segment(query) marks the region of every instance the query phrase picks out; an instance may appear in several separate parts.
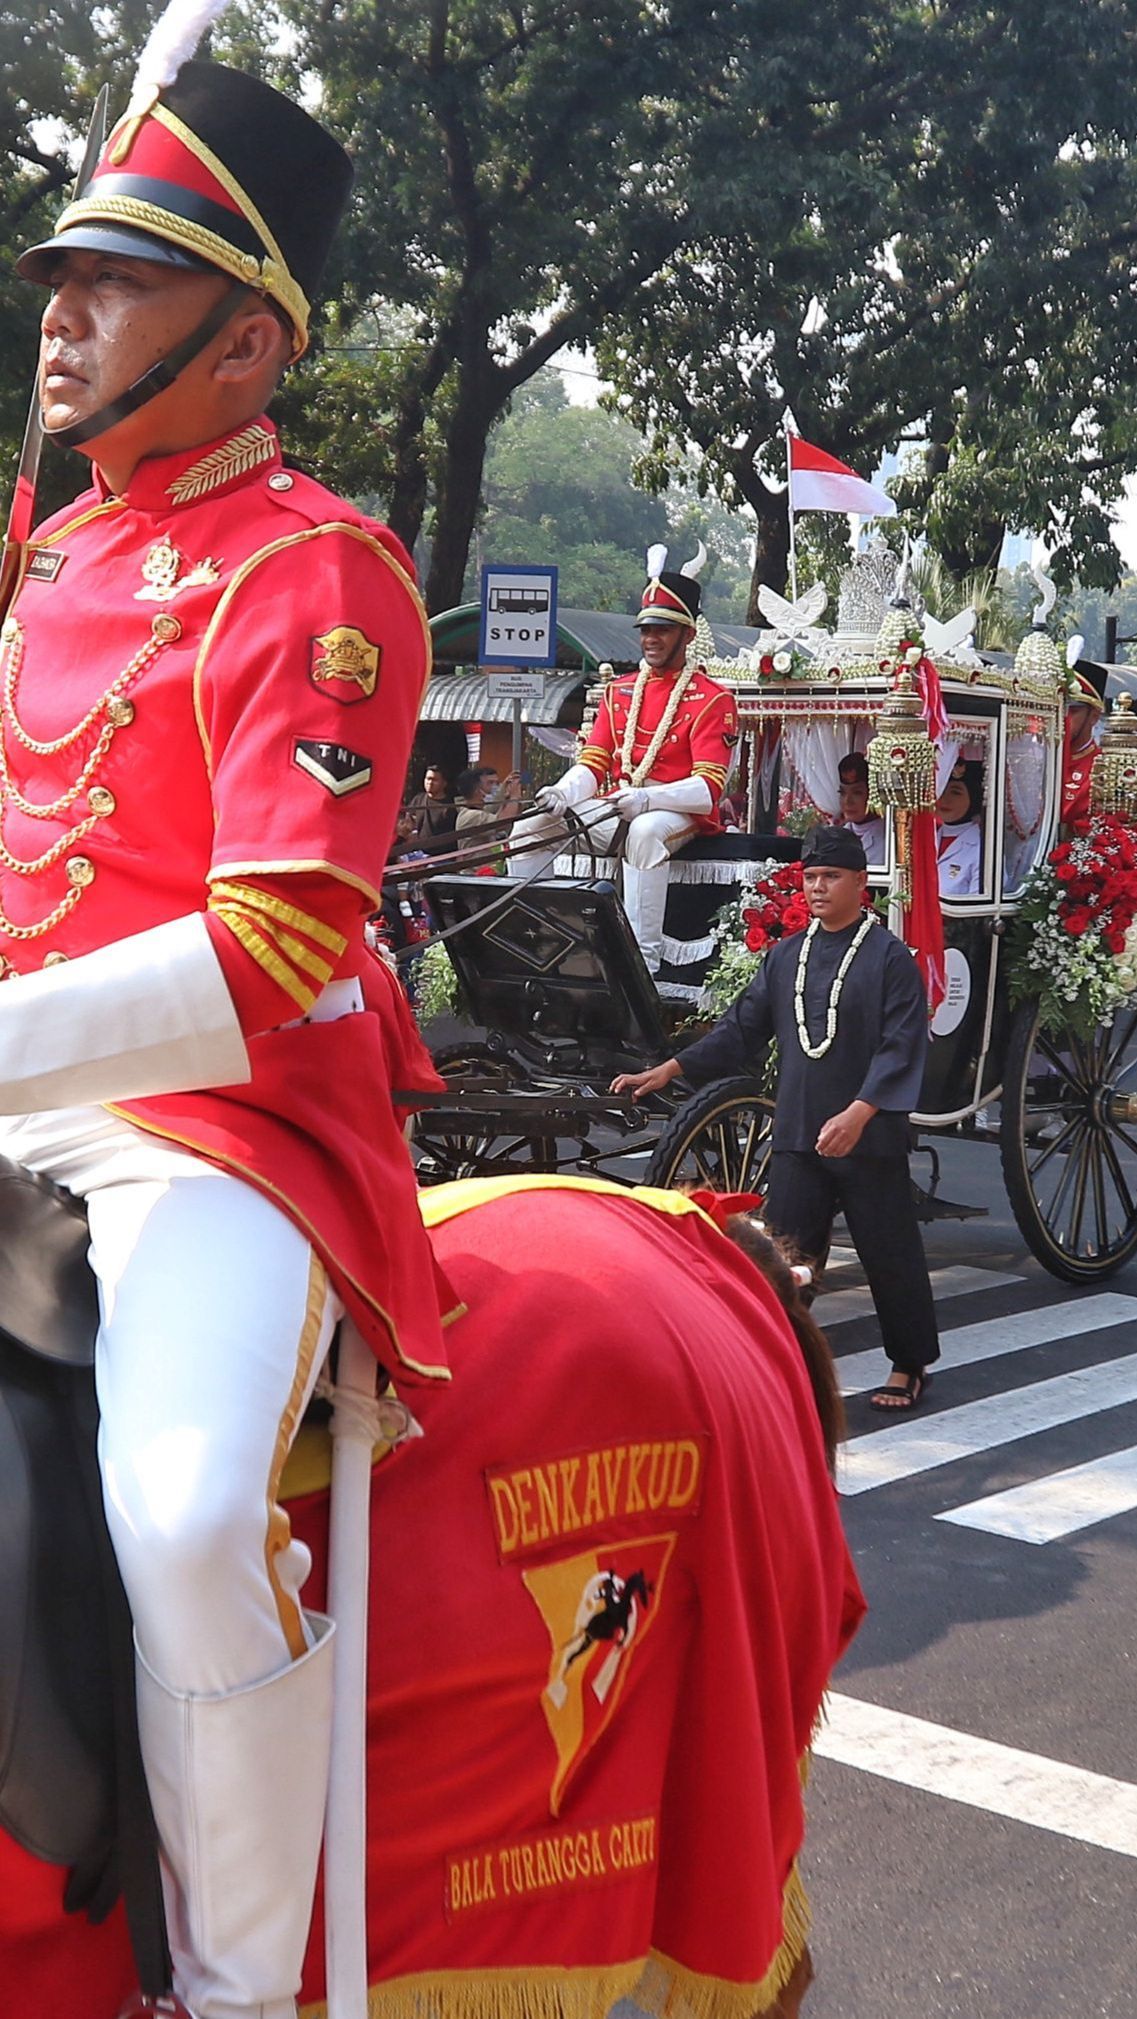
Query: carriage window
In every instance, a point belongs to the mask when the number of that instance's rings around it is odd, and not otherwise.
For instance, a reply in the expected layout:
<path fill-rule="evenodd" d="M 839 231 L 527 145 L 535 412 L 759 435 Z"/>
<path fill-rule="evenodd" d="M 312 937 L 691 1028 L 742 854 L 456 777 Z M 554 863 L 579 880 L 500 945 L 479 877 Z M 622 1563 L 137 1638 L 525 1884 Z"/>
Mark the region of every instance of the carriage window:
<path fill-rule="evenodd" d="M 985 843 L 989 745 L 985 732 L 977 733 L 977 724 L 950 723 L 948 733 L 938 746 L 936 811 L 939 823 L 937 837 L 938 874 L 941 899 L 953 900 L 964 897 L 989 895 Z"/>
<path fill-rule="evenodd" d="M 1029 718 L 1022 722 L 1010 724 L 1006 755 L 1004 840 L 1002 874 L 1004 895 L 1013 895 L 1020 891 L 1038 854 L 1046 807 L 1047 761 L 1047 742 L 1042 723 L 1038 718 Z"/>

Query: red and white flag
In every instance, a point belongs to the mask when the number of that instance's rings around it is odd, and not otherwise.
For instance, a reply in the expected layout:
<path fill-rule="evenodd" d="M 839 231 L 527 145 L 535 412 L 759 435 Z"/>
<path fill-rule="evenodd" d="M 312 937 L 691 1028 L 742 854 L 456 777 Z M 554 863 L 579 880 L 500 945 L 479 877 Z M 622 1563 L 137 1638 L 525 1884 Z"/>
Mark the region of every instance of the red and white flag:
<path fill-rule="evenodd" d="M 897 507 L 893 499 L 861 478 L 850 468 L 826 452 L 804 441 L 799 435 L 788 432 L 790 499 L 790 508 L 793 513 L 809 510 L 859 515 L 864 517 L 896 515 Z"/>

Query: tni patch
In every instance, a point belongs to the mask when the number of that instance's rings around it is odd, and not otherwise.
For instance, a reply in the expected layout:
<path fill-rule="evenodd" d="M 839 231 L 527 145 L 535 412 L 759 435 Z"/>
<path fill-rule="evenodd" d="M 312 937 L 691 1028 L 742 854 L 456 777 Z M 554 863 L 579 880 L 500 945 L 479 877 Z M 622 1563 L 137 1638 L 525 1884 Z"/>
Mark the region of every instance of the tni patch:
<path fill-rule="evenodd" d="M 309 680 L 318 689 L 326 689 L 338 703 L 350 704 L 372 696 L 377 686 L 382 649 L 355 626 L 339 625 L 311 641 Z"/>
<path fill-rule="evenodd" d="M 339 744 L 311 739 L 298 739 L 294 746 L 294 763 L 335 797 L 344 797 L 369 785 L 373 774 L 372 762 L 368 757 Z"/>

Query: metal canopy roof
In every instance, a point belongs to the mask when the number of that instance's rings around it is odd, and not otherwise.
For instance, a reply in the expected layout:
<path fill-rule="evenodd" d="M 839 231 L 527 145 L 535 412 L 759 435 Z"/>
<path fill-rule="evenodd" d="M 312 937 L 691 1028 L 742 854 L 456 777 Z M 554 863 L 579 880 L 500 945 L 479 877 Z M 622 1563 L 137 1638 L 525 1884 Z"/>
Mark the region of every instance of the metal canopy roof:
<path fill-rule="evenodd" d="M 639 661 L 639 634 L 629 614 L 558 608 L 557 639 L 557 667 L 578 668 L 588 674 L 606 660 L 619 667 L 634 666 Z M 436 666 L 476 665 L 479 642 L 480 604 L 470 603 L 439 614 L 430 621 Z M 759 631 L 745 626 L 711 624 L 719 657 L 734 658 L 740 650 L 748 650 L 758 641 Z M 468 719 L 490 719 L 483 714 Z"/>
<path fill-rule="evenodd" d="M 442 673 L 433 676 L 429 682 L 420 712 L 422 721 L 511 722 L 513 718 L 513 701 L 490 695 L 486 675 L 482 673 Z M 545 672 L 545 692 L 541 700 L 521 703 L 522 724 L 538 726 L 559 726 L 568 712 L 567 726 L 577 727 L 581 710 L 570 705 L 574 696 L 582 696 L 588 677 L 578 672 L 562 673 Z"/>

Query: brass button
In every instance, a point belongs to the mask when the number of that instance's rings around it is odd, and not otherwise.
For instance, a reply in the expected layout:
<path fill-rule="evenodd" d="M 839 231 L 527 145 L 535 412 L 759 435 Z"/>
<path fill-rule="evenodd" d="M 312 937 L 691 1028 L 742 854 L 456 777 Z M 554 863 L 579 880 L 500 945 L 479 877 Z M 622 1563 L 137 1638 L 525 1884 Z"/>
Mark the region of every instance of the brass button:
<path fill-rule="evenodd" d="M 107 709 L 108 720 L 116 727 L 128 725 L 133 722 L 135 714 L 134 703 L 121 696 L 115 696 L 109 701 Z"/>
<path fill-rule="evenodd" d="M 69 960 L 69 956 L 64 952 L 58 950 L 47 953 L 42 964 L 44 969 L 64 964 Z"/>
<path fill-rule="evenodd" d="M 67 877 L 72 886 L 81 889 L 89 887 L 95 879 L 95 865 L 86 856 L 75 856 L 67 860 L 66 869 Z"/>
<path fill-rule="evenodd" d="M 291 474 L 283 470 L 271 474 L 267 480 L 269 489 L 281 493 L 289 491 L 293 488 L 294 480 Z"/>
<path fill-rule="evenodd" d="M 158 643 L 172 643 L 182 636 L 182 623 L 170 613 L 156 613 L 152 620 L 152 636 Z"/>
<path fill-rule="evenodd" d="M 115 812 L 117 803 L 114 795 L 106 786 L 96 785 L 89 789 L 87 796 L 89 808 L 97 817 L 107 817 Z"/>

